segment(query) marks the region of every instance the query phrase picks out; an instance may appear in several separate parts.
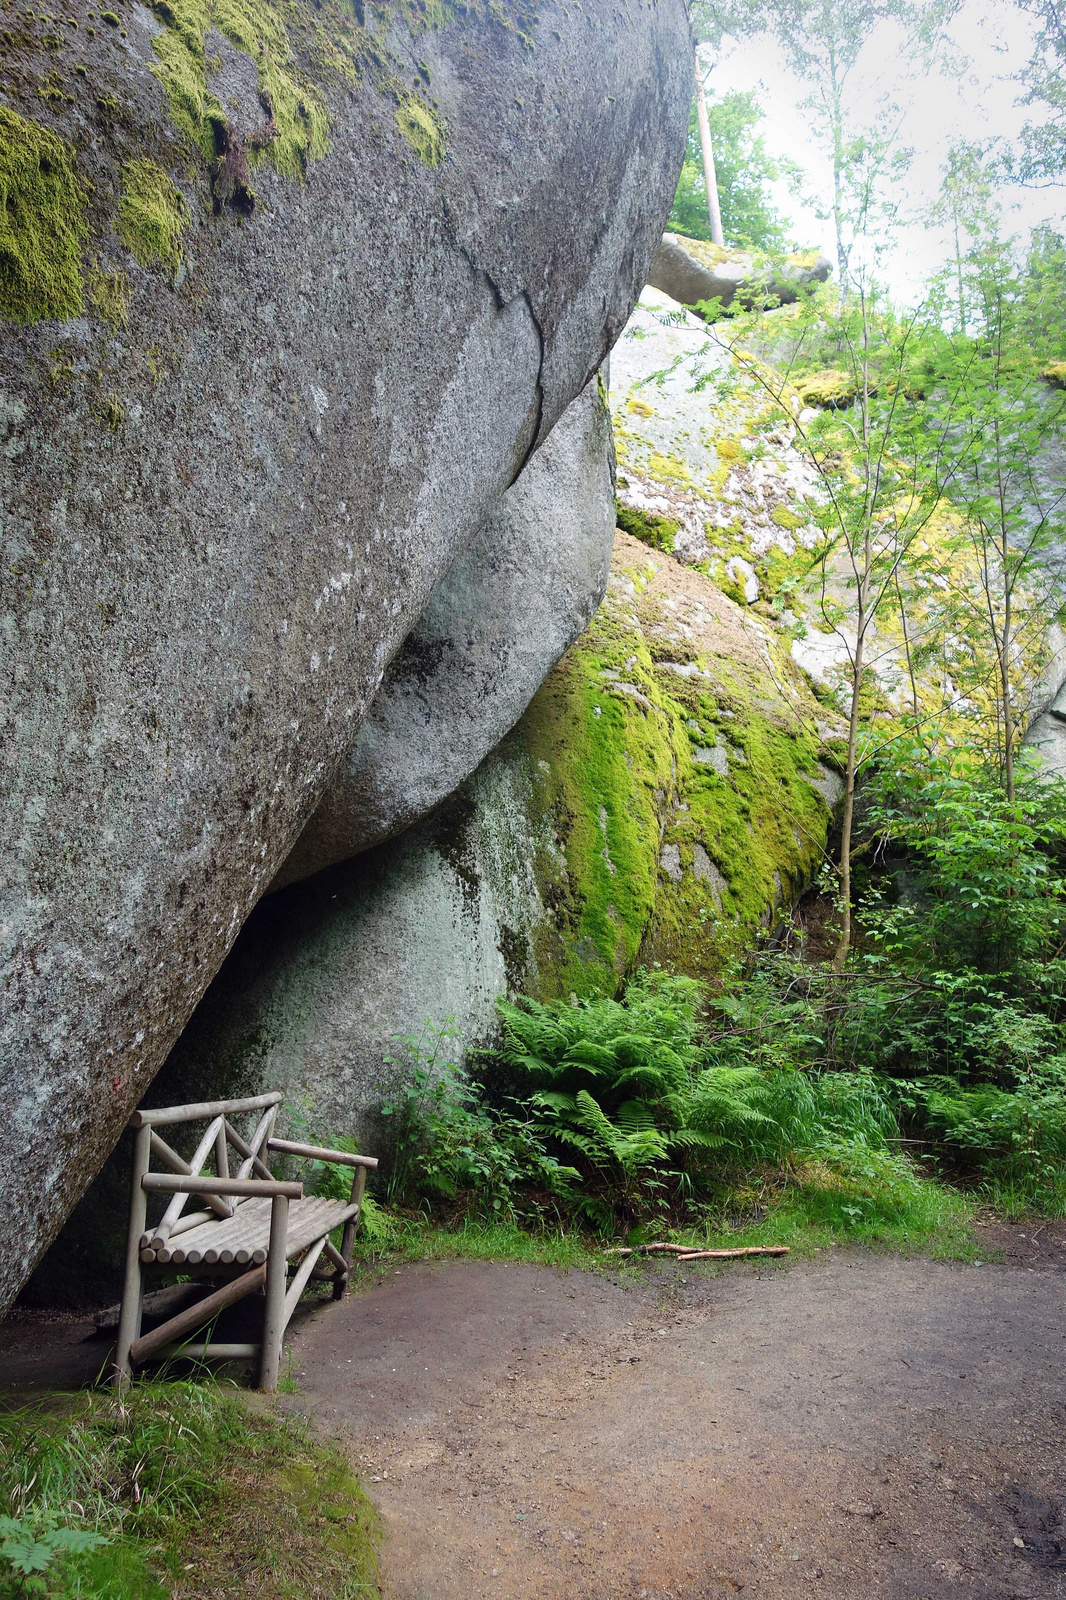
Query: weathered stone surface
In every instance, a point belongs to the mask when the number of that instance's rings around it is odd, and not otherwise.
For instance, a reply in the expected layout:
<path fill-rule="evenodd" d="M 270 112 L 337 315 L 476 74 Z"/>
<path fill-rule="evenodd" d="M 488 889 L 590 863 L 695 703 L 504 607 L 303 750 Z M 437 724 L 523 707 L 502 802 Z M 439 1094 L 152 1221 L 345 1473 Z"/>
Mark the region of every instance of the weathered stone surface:
<path fill-rule="evenodd" d="M 399 837 L 262 900 L 148 1092 L 156 1105 L 283 1086 L 307 1133 L 353 1135 L 372 1151 L 388 1147 L 377 1112 L 400 1038 L 452 1021 L 444 1056 L 458 1061 L 493 1034 L 496 996 L 519 991 L 544 998 L 613 992 L 636 966 L 653 962 L 706 979 L 761 932 L 782 922 L 821 859 L 840 783 L 824 748 L 844 727 L 826 716 L 789 660 L 786 642 L 772 626 L 727 599 L 706 576 L 619 533 L 606 600 L 589 628 L 549 674 L 521 721 L 454 796 Z M 43 1263 L 31 1287 L 36 1300 L 86 1296 L 115 1267 L 130 1154 L 121 1145 Z"/>
<path fill-rule="evenodd" d="M 245 6 L 259 36 L 257 94 L 230 7 L 216 22 L 237 50 L 225 60 L 142 6 L 120 4 L 117 28 L 98 20 L 46 45 L 50 19 L 30 17 L 5 84 L 19 116 L 60 136 L 86 198 L 63 242 L 62 276 L 37 298 L 69 321 L 6 325 L 0 362 L 3 526 L 4 756 L 0 1184 L 0 1305 L 11 1295 L 101 1161 L 314 808 L 396 651 L 456 555 L 603 360 L 643 282 L 680 162 L 689 93 L 689 38 L 682 0 L 604 0 L 592 7 L 504 5 L 502 26 L 482 6 L 434 8 L 446 27 L 407 29 L 420 10 L 396 0 L 388 29 L 372 36 L 331 6 L 279 9 Z M 33 283 L 18 299 L 5 279 L 6 314 L 33 318 Z M 225 115 L 211 111 L 209 72 Z"/>
<path fill-rule="evenodd" d="M 274 883 L 276 888 L 303 878 L 403 830 L 453 792 L 518 720 L 552 666 L 592 618 L 606 587 L 615 527 L 613 451 L 606 399 L 597 377 L 574 402 L 431 597 L 424 614 L 391 663 L 352 748 Z"/>
<path fill-rule="evenodd" d="M 746 304 L 791 304 L 797 300 L 802 289 L 814 283 L 826 281 L 832 269 L 832 263 L 826 257 L 800 258 L 780 263 L 772 270 L 758 268 L 752 256 L 668 234 L 657 249 L 649 271 L 648 284 L 689 308 L 718 299 L 725 308 L 738 297 Z"/>
<path fill-rule="evenodd" d="M 734 950 L 785 915 L 819 860 L 831 814 L 818 706 L 770 628 L 723 597 L 707 577 L 618 534 L 607 598 L 589 629 L 550 674 L 521 721 L 457 794 L 399 838 L 267 898 L 255 911 L 150 1092 L 159 1103 L 278 1086 L 307 1107 L 315 1127 L 370 1138 L 394 1039 L 453 1019 L 455 1060 L 492 1032 L 496 996 L 517 991 L 543 996 L 613 991 L 637 964 L 659 959 L 674 969 L 708 977 Z"/>
<path fill-rule="evenodd" d="M 446 1024 L 453 1035 L 443 1042 L 442 1059 L 457 1060 L 493 1032 L 495 998 L 528 982 L 529 936 L 544 914 L 535 871 L 537 851 L 550 843 L 551 830 L 534 805 L 535 775 L 519 741 L 504 741 L 459 793 L 401 837 L 269 897 L 258 906 L 152 1088 L 152 1097 L 172 1103 L 210 1083 L 212 1095 L 263 1081 L 284 1089 L 293 1107 L 306 1107 L 315 1129 L 361 1136 L 369 1149 L 376 1136 L 376 1115 L 398 1037 L 426 1035 Z"/>

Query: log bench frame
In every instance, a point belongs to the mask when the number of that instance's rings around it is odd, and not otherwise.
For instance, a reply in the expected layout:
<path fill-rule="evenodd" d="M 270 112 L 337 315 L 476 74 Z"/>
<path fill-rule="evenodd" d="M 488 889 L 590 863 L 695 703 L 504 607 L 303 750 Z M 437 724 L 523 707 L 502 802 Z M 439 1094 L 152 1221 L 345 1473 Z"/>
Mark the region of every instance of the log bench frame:
<path fill-rule="evenodd" d="M 260 1357 L 259 1388 L 265 1392 L 276 1392 L 284 1331 L 309 1280 L 332 1280 L 334 1300 L 341 1298 L 347 1284 L 368 1170 L 378 1167 L 377 1159 L 271 1137 L 283 1093 L 274 1092 L 243 1099 L 137 1110 L 128 1123 L 136 1131 L 123 1294 L 113 1366 L 115 1386 L 121 1389 L 131 1381 L 133 1367 L 147 1360 L 175 1355 L 224 1359 Z M 221 1287 L 142 1336 L 141 1327 L 145 1270 L 161 1267 L 175 1273 L 185 1267 L 224 1280 Z M 265 1158 L 270 1151 L 355 1168 L 348 1203 L 304 1198 L 302 1183 L 274 1179 Z M 265 1296 L 261 1344 L 188 1343 L 188 1336 L 208 1323 L 227 1306 L 261 1289 Z M 170 1147 L 157 1129 L 204 1119 L 209 1124 L 189 1162 Z M 160 1222 L 146 1231 L 147 1200 L 153 1192 L 172 1197 Z M 230 1124 L 229 1117 L 257 1110 L 263 1114 L 247 1142 Z M 182 1215 L 189 1195 L 201 1196 L 207 1209 Z M 270 1202 L 268 1243 L 263 1244 L 262 1205 Z M 230 1148 L 242 1158 L 236 1176 L 229 1175 Z M 328 1233 L 343 1224 L 340 1250 L 329 1241 Z M 226 1228 L 246 1208 L 247 1228 Z M 153 1154 L 169 1169 L 166 1173 L 150 1171 Z M 205 1174 L 202 1167 L 213 1153 L 216 1173 Z M 294 1276 L 288 1281 L 289 1257 L 294 1257 Z M 187 1247 L 171 1243 L 188 1234 Z M 330 1266 L 318 1265 L 324 1254 Z"/>

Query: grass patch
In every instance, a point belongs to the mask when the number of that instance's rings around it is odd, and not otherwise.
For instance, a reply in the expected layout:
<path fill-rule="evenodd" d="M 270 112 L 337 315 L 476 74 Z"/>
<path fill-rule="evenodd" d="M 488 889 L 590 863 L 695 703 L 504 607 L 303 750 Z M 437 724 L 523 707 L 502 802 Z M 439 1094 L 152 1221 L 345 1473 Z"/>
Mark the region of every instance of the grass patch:
<path fill-rule="evenodd" d="M 848 1150 L 759 1168 L 721 1187 L 683 1226 L 666 1217 L 648 1222 L 609 1239 L 573 1224 L 547 1228 L 522 1227 L 520 1223 L 381 1212 L 388 1226 L 373 1245 L 366 1241 L 357 1250 L 361 1271 L 370 1274 L 400 1262 L 467 1259 L 528 1262 L 571 1270 L 619 1265 L 601 1253 L 607 1245 L 664 1239 L 706 1248 L 785 1244 L 796 1257 L 809 1258 L 826 1248 L 852 1246 L 945 1259 L 971 1260 L 988 1256 L 972 1231 L 978 1208 L 976 1201 L 918 1171 L 906 1157 L 885 1152 Z"/>
<path fill-rule="evenodd" d="M 984 1253 L 971 1229 L 978 1208 L 962 1194 L 917 1172 L 904 1157 L 869 1151 L 859 1156 L 851 1152 L 840 1158 L 829 1156 L 799 1159 L 787 1168 L 752 1175 L 743 1185 L 725 1193 L 709 1212 L 702 1239 L 708 1249 L 740 1245 L 785 1244 L 796 1254 L 809 1257 L 826 1248 L 849 1245 L 907 1254 L 928 1254 L 934 1258 L 969 1260 Z"/>
<path fill-rule="evenodd" d="M 1029 1181 L 1014 1179 L 991 1179 L 977 1189 L 978 1198 L 1000 1216 L 1010 1222 L 1033 1219 L 1060 1219 L 1066 1216 L 1066 1175 L 1060 1172 L 1056 1174 L 1042 1174 Z"/>
<path fill-rule="evenodd" d="M 14 1600 L 15 1595 L 106 1596 L 111 1600 L 202 1600 L 222 1594 L 240 1600 L 348 1600 L 378 1594 L 374 1513 L 346 1459 L 314 1442 L 300 1422 L 270 1409 L 253 1413 L 239 1391 L 215 1382 L 136 1383 L 122 1402 L 110 1393 L 46 1396 L 0 1415 L 0 1506 L 9 1521 L 0 1549 L 0 1598 Z M 58 1547 L 37 1573 L 18 1572 L 34 1547 L 47 1551 L 59 1532 L 61 1544 L 78 1544 L 78 1535 L 96 1535 L 102 1542 L 88 1551 Z"/>

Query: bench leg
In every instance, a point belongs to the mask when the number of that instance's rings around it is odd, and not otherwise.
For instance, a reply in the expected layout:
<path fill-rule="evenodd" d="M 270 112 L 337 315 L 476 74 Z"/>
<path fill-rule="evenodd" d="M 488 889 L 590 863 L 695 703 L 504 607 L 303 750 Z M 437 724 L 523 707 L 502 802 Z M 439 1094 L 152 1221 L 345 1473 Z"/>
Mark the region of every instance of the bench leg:
<path fill-rule="evenodd" d="M 359 1221 L 359 1215 L 345 1223 L 340 1252 L 345 1261 L 346 1271 L 338 1270 L 334 1277 L 333 1288 L 333 1300 L 340 1300 L 344 1295 L 352 1263 L 354 1240 Z M 365 1167 L 357 1167 L 354 1173 L 350 1197 L 350 1204 L 358 1203 L 361 1207 L 366 1184 L 367 1174 Z"/>
<path fill-rule="evenodd" d="M 142 1235 L 145 1231 L 147 1196 L 141 1181 L 149 1166 L 151 1149 L 151 1125 L 137 1129 L 131 1188 L 124 1284 L 117 1341 L 113 1365 L 114 1385 L 120 1390 L 129 1384 L 132 1374 L 130 1348 L 141 1332 L 143 1277 L 140 1255 Z"/>
<path fill-rule="evenodd" d="M 272 1201 L 269 1249 L 267 1267 L 263 1333 L 259 1390 L 268 1393 L 276 1393 L 285 1325 L 285 1305 L 287 1274 L 286 1246 L 287 1242 L 288 1199 L 283 1196 L 275 1196 Z"/>

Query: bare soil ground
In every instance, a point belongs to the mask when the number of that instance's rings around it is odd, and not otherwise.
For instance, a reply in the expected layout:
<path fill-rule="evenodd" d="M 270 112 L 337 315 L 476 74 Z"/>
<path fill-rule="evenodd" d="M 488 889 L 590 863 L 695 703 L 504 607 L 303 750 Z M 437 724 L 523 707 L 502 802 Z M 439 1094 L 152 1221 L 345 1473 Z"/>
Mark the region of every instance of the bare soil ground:
<path fill-rule="evenodd" d="M 708 1270 L 663 1263 L 632 1280 L 514 1264 L 461 1262 L 403 1267 L 372 1289 L 304 1314 L 291 1341 L 300 1392 L 290 1401 L 354 1452 L 384 1519 L 384 1591 L 393 1600 L 701 1600 L 743 1593 L 776 1600 L 1051 1600 L 1066 1596 L 1066 1234 L 1061 1225 L 997 1224 L 984 1231 L 1001 1264 L 964 1265 L 830 1250 L 814 1262 Z M 0 1384 L 56 1382 L 92 1365 L 75 1324 L 14 1320 L 0 1329 Z"/>

